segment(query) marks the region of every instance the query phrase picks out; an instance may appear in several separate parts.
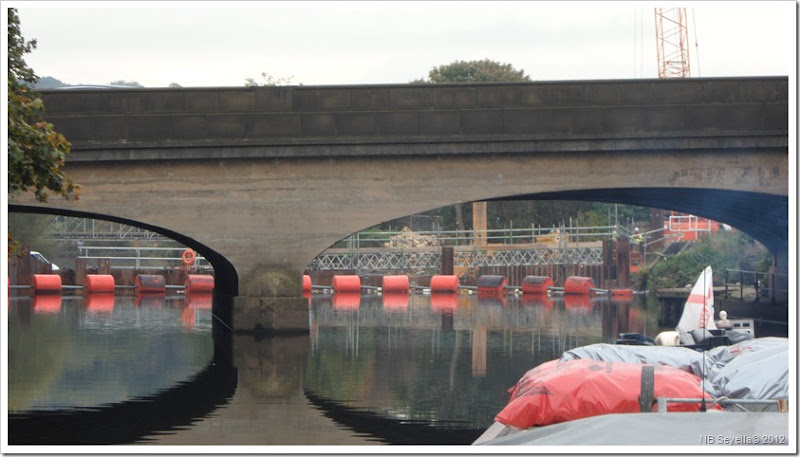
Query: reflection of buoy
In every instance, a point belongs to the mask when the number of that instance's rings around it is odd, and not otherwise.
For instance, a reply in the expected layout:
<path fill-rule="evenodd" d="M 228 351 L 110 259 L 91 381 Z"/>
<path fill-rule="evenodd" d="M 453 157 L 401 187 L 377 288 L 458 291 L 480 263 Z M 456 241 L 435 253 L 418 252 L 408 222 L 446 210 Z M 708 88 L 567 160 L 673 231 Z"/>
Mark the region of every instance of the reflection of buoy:
<path fill-rule="evenodd" d="M 332 300 L 332 304 L 334 309 L 339 310 L 358 309 L 360 306 L 361 294 L 359 289 L 359 292 L 340 292 L 334 293 Z"/>
<path fill-rule="evenodd" d="M 361 280 L 359 276 L 355 275 L 338 275 L 333 277 L 332 282 L 332 287 L 335 292 L 342 292 L 359 293 L 360 295 L 361 289 Z"/>
<path fill-rule="evenodd" d="M 430 301 L 432 309 L 443 311 L 454 311 L 457 307 L 458 303 L 458 299 L 456 294 L 448 293 L 435 293 L 430 295 Z"/>
<path fill-rule="evenodd" d="M 522 304 L 528 306 L 541 306 L 549 308 L 553 308 L 554 301 L 549 295 L 536 293 L 537 294 L 524 294 L 522 297 Z"/>
<path fill-rule="evenodd" d="M 499 295 L 504 293 L 507 280 L 504 276 L 498 275 L 481 275 L 477 281 L 477 291 L 479 295 Z"/>
<path fill-rule="evenodd" d="M 145 293 L 149 294 L 158 293 L 165 294 L 165 278 L 160 275 L 145 275 L 141 274 L 136 276 L 134 283 L 135 291 L 137 293 Z"/>
<path fill-rule="evenodd" d="M 115 290 L 115 281 L 113 276 L 109 274 L 90 274 L 85 276 L 84 287 L 84 291 L 88 293 L 109 293 L 113 294 Z M 112 307 L 113 305 L 113 299 L 112 301 Z"/>
<path fill-rule="evenodd" d="M 186 297 L 186 306 L 195 309 L 211 309 L 213 302 L 213 293 L 194 293 Z"/>
<path fill-rule="evenodd" d="M 589 295 L 595 286 L 592 277 L 585 277 L 571 276 L 566 279 L 564 283 L 564 293 L 568 295 Z"/>
<path fill-rule="evenodd" d="M 554 283 L 551 277 L 544 276 L 527 276 L 523 279 L 522 286 L 522 290 L 523 294 L 547 294 L 548 288 L 553 286 Z"/>
<path fill-rule="evenodd" d="M 211 275 L 187 275 L 185 283 L 185 294 L 200 293 L 211 293 L 214 288 L 214 277 Z"/>
<path fill-rule="evenodd" d="M 62 287 L 62 281 L 60 276 L 55 274 L 34 274 L 32 281 L 32 288 L 36 294 L 60 294 Z"/>
<path fill-rule="evenodd" d="M 431 279 L 430 285 L 430 289 L 432 293 L 453 293 L 457 292 L 459 284 L 458 276 L 452 275 L 434 275 Z"/>
<path fill-rule="evenodd" d="M 85 302 L 87 311 L 92 312 L 96 312 L 109 313 L 113 310 L 115 297 L 113 293 L 97 293 L 95 294 L 90 294 L 85 297 Z"/>
<path fill-rule="evenodd" d="M 564 304 L 565 308 L 569 309 L 580 310 L 589 310 L 593 307 L 590 296 L 587 294 L 565 294 L 564 297 Z"/>
<path fill-rule="evenodd" d="M 60 294 L 50 294 L 38 295 L 38 294 L 33 297 L 33 308 L 35 313 L 56 313 L 60 311 L 62 298 Z"/>
<path fill-rule="evenodd" d="M 135 306 L 140 307 L 144 306 L 145 307 L 159 308 L 164 306 L 165 298 L 164 294 L 135 294 Z"/>
<path fill-rule="evenodd" d="M 409 293 L 389 293 L 383 295 L 383 306 L 384 310 L 389 311 L 398 311 L 402 312 L 407 310 L 409 303 Z"/>
<path fill-rule="evenodd" d="M 409 283 L 409 279 L 407 275 L 387 275 L 382 278 L 382 291 L 385 293 L 407 293 L 410 288 Z"/>

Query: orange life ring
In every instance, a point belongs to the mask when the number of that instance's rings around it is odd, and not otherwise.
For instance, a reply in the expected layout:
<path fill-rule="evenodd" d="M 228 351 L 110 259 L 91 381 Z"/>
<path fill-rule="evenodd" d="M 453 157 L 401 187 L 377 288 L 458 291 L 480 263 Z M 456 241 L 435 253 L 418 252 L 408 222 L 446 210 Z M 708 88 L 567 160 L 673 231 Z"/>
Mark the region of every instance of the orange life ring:
<path fill-rule="evenodd" d="M 194 263 L 196 256 L 195 252 L 191 249 L 188 249 L 183 252 L 182 257 L 183 262 L 188 266 Z"/>

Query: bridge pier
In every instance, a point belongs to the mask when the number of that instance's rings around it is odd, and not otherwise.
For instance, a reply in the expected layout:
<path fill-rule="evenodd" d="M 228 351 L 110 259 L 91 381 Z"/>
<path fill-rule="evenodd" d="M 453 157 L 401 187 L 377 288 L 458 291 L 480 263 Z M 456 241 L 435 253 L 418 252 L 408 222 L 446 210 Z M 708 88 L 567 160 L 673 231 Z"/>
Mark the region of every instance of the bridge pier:
<path fill-rule="evenodd" d="M 309 333 L 309 299 L 302 296 L 302 275 L 284 266 L 271 266 L 259 265 L 240 281 L 239 296 L 233 297 L 232 324 L 233 331 L 237 333 L 259 333 L 278 334 Z"/>

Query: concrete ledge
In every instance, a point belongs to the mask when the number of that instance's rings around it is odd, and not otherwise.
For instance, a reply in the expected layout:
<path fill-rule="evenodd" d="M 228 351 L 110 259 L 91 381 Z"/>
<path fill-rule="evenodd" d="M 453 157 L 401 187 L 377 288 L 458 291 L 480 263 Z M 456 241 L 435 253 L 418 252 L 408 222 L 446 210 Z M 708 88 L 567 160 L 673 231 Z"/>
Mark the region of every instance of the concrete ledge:
<path fill-rule="evenodd" d="M 304 297 L 233 297 L 233 330 L 237 333 L 264 334 L 293 334 L 309 332 L 309 320 L 308 299 Z"/>

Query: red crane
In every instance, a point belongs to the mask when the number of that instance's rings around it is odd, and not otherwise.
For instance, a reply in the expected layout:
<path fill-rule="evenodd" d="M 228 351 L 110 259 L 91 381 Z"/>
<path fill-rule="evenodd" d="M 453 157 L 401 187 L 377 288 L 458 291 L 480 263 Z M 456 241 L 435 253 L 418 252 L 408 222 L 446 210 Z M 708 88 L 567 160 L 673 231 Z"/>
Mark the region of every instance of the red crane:
<path fill-rule="evenodd" d="M 686 8 L 655 8 L 655 21 L 658 68 L 658 78 L 681 78 L 690 77 L 689 46 Z"/>

